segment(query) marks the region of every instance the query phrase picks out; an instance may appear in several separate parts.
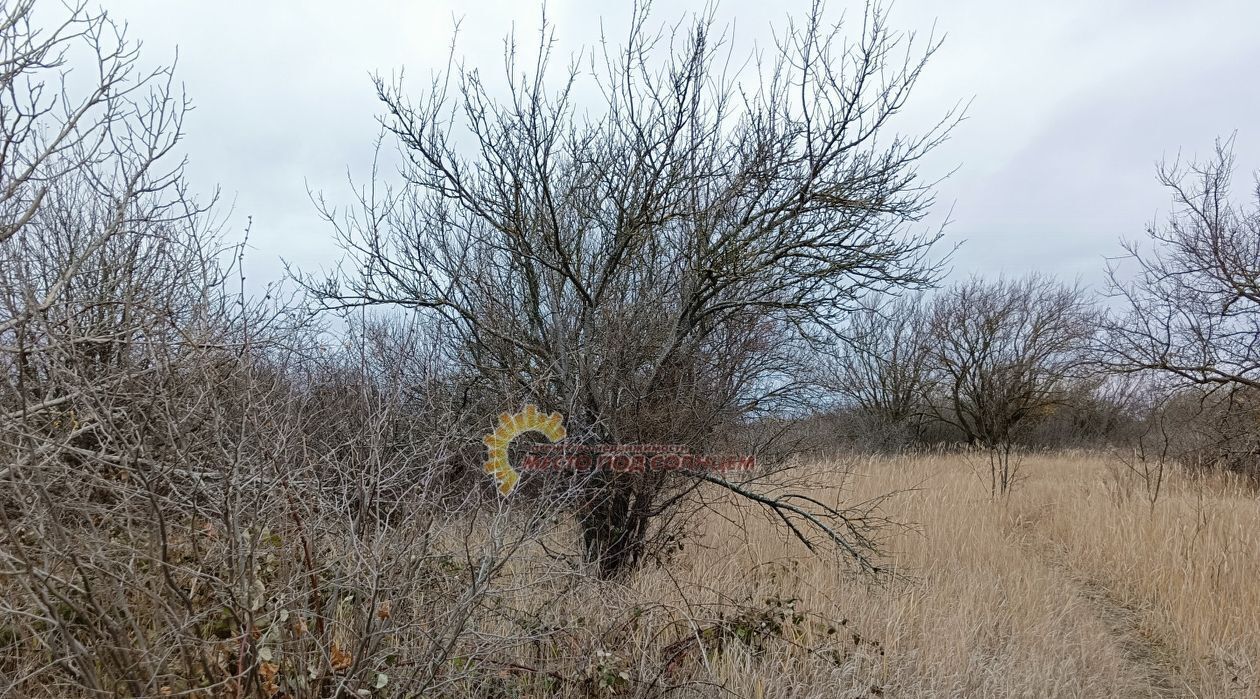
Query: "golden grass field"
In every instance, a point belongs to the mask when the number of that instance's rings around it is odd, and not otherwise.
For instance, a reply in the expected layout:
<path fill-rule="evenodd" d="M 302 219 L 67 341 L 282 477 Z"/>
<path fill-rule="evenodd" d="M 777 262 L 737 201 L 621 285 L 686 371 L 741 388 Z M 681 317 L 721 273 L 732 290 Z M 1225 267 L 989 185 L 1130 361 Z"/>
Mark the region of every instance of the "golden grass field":
<path fill-rule="evenodd" d="M 872 458 L 848 462 L 851 471 L 833 497 L 849 500 L 905 490 L 886 504 L 887 514 L 915 529 L 890 536 L 886 549 L 901 578 L 879 586 L 857 578 L 833 561 L 811 557 L 783 536 L 783 529 L 743 508 L 720 509 L 704 522 L 702 539 L 669 566 L 643 572 L 625 589 L 625 599 L 588 599 L 592 613 L 649 599 L 662 604 L 665 617 L 641 624 L 646 629 L 682 623 L 700 635 L 715 608 L 734 601 L 771 608 L 797 597 L 780 638 L 758 653 L 694 653 L 700 676 L 713 683 L 715 696 L 886 696 L 1033 697 L 1260 696 L 1260 506 L 1254 493 L 1222 480 L 1173 476 L 1152 510 L 1136 478 L 1099 455 L 1050 455 L 1025 458 L 1021 483 L 1007 500 L 990 501 L 986 485 L 972 471 L 981 465 L 961 456 Z M 630 643 L 648 657 L 654 638 Z M 650 672 L 632 657 L 622 660 L 637 672 Z M 843 471 L 834 465 L 819 464 L 821 473 Z"/>

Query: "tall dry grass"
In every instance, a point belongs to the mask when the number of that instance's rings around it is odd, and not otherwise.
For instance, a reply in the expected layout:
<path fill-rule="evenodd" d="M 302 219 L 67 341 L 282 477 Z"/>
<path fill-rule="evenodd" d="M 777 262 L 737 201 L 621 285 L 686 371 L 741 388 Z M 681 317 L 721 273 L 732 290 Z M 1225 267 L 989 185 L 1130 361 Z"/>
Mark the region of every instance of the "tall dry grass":
<path fill-rule="evenodd" d="M 644 574 L 634 585 L 645 598 L 667 599 L 679 588 L 687 590 L 692 604 L 738 599 L 797 598 L 796 609 L 846 621 L 847 663 L 824 663 L 795 648 L 718 664 L 710 670 L 730 691 L 742 696 L 1164 696 L 1256 696 L 1260 688 L 1260 506 L 1254 494 L 1224 480 L 1175 477 L 1153 508 L 1141 495 L 1141 483 L 1103 457 L 1086 455 L 1030 456 L 1022 465 L 1023 480 L 1009 499 L 992 502 L 974 464 L 964 456 L 862 459 L 844 484 L 847 499 L 903 491 L 886 505 L 890 515 L 915 527 L 889 541 L 890 559 L 900 579 L 880 586 L 850 576 L 826 560 L 810 557 L 771 523 L 747 519 L 749 512 L 732 508 L 709 519 L 701 544 L 669 569 Z"/>
<path fill-rule="evenodd" d="M 695 524 L 697 535 L 674 554 L 619 582 L 601 581 L 581 568 L 572 524 L 548 515 L 537 541 L 527 538 L 496 573 L 459 551 L 486 551 L 499 539 L 513 543 L 514 512 L 489 513 L 464 536 L 444 541 L 455 529 L 443 529 L 429 547 L 452 555 L 403 561 L 401 551 L 383 551 L 372 594 L 339 597 L 334 625 L 329 687 L 343 687 L 345 696 L 407 696 L 417 662 L 433 664 L 427 692 L 431 696 L 1046 697 L 1252 697 L 1260 690 L 1260 507 L 1254 494 L 1224 479 L 1172 476 L 1153 508 L 1132 476 L 1101 455 L 1030 456 L 1021 465 L 1024 479 L 1007 499 L 992 501 L 979 464 L 960 456 L 868 458 L 803 465 L 822 486 L 816 496 L 846 503 L 896 492 L 882 508 L 907 529 L 888 532 L 885 544 L 891 578 L 878 583 L 853 573 L 845 560 L 811 555 L 763 513 L 733 500 L 719 502 Z M 287 696 L 320 641 L 304 636 L 269 641 L 266 623 L 261 638 L 276 654 L 261 661 L 267 681 L 245 694 L 229 681 L 209 692 L 186 685 L 187 696 Z M 301 593 L 271 598 L 264 611 L 305 619 Z M 435 580 L 394 580 L 407 569 Z M 355 684 L 354 668 L 369 664 L 366 683 Z M 459 628 L 445 637 L 439 627 L 458 616 Z M 32 651 L 14 661 L 28 667 L 42 657 Z M 346 566 L 364 554 L 348 551 L 335 558 Z M 440 656 L 418 650 L 448 642 Z M 470 587 L 467 576 L 477 570 L 485 579 Z M 48 685 L 34 678 L 21 691 Z M 293 555 L 277 548 L 277 561 Z"/>

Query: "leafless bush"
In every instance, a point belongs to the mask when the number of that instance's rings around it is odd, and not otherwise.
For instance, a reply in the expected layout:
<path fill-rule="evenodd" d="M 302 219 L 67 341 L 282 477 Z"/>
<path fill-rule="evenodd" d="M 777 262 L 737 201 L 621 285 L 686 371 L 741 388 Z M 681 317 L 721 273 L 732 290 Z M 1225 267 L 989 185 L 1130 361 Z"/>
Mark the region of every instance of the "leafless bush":
<path fill-rule="evenodd" d="M 290 326 L 281 310 L 248 301 L 227 287 L 233 267 L 221 267 L 193 218 L 182 227 L 129 228 L 82 262 L 58 299 L 20 326 L 27 340 L 4 355 L 7 370 L 22 373 L 20 405 L 6 413 L 0 432 L 7 458 L 3 476 L 0 627 L 5 694 L 49 695 L 339 696 L 384 689 L 403 694 L 461 695 L 494 680 L 481 666 L 537 640 L 528 623 L 532 608 L 556 603 L 576 567 L 538 547 L 568 504 L 562 494 L 505 508 L 480 503 L 482 492 L 447 488 L 441 470 L 463 443 L 443 405 L 402 396 L 439 370 L 409 351 L 412 366 L 394 361 L 405 326 L 353 325 L 331 349 L 312 331 Z M 101 289 L 78 275 L 100 279 L 99 271 L 117 275 L 117 286 Z M 44 266 L 58 261 L 33 249 L 9 248 Z M 529 603 L 520 607 L 520 566 L 528 567 Z M 103 319 L 91 313 L 102 302 L 116 305 L 116 314 Z"/>
<path fill-rule="evenodd" d="M 1172 453 L 1178 462 L 1190 472 L 1222 471 L 1237 474 L 1254 485 L 1260 484 L 1260 431 L 1256 427 L 1260 419 L 1260 404 L 1255 391 L 1245 388 L 1206 390 L 1195 387 L 1176 392 L 1167 409 L 1167 419 L 1174 431 L 1175 447 Z"/>
<path fill-rule="evenodd" d="M 1163 492 L 1169 474 L 1168 470 L 1178 457 L 1178 428 L 1172 424 L 1166 402 L 1155 399 L 1142 409 L 1136 421 L 1139 427 L 1137 434 L 1117 451 L 1115 465 L 1122 469 L 1113 473 L 1112 484 L 1116 489 L 1117 500 L 1127 500 L 1133 489 L 1122 481 L 1127 477 L 1136 481 L 1152 513 Z"/>
<path fill-rule="evenodd" d="M 238 286 L 241 246 L 224 246 L 214 214 L 185 193 L 179 160 L 171 161 L 187 104 L 171 90 L 171 72 L 137 73 L 134 47 L 108 18 L 72 6 L 65 22 L 42 34 L 30 26 L 31 3 L 6 6 L 0 32 L 3 201 L 0 210 L 0 630 L 0 694 L 30 696 L 342 696 L 389 687 L 403 695 L 476 693 L 490 676 L 458 658 L 493 657 L 538 638 L 526 621 L 537 605 L 555 604 L 574 568 L 537 545 L 557 523 L 554 510 L 569 507 L 563 492 L 512 507 L 478 505 L 480 492 L 443 488 L 442 470 L 463 444 L 443 385 L 445 368 L 403 324 L 353 323 L 334 347 L 271 299 L 253 300 Z M 100 81 L 81 98 L 59 80 L 61 64 L 94 55 Z M 526 565 L 542 592 L 522 603 L 518 567 Z"/>
<path fill-rule="evenodd" d="M 1047 449 L 1102 449 L 1123 444 L 1131 446 L 1145 428 L 1143 421 L 1148 404 L 1155 398 L 1148 385 L 1101 372 L 1089 372 L 1083 377 L 1075 377 L 1067 382 L 1060 400 L 1045 411 L 1022 432 L 1021 442 L 1030 448 Z"/>

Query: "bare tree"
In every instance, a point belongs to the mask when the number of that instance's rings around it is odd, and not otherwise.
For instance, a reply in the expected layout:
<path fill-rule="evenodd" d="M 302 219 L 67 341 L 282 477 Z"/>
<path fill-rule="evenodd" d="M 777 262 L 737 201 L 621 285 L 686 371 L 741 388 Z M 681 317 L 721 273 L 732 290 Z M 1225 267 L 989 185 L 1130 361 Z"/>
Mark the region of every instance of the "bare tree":
<path fill-rule="evenodd" d="M 936 377 L 934 411 L 939 419 L 959 429 L 969 444 L 983 448 L 988 453 L 991 494 L 1007 494 L 1015 481 L 1019 464 L 1013 452 L 1019 432 L 1048 409 L 1060 403 L 1072 386 L 1072 379 L 1087 371 L 1092 339 L 1097 331 L 1096 311 L 1079 286 L 1069 286 L 1044 276 L 1034 275 L 1022 279 L 986 282 L 976 277 L 946 290 L 932 303 L 931 364 Z"/>
<path fill-rule="evenodd" d="M 708 16 L 661 33 L 652 30 L 646 8 L 637 8 L 622 46 L 604 40 L 589 54 L 591 82 L 587 91 L 579 58 L 557 75 L 553 67 L 553 28 L 545 23 L 528 66 L 513 37 L 506 43 L 506 92 L 498 98 L 477 69 L 456 62 L 415 99 L 401 81 L 376 81 L 387 128 L 402 148 L 405 183 L 399 190 L 374 186 L 363 191 L 358 213 L 345 217 L 325 208 L 355 266 L 326 281 L 307 280 L 329 307 L 384 303 L 418 310 L 450 328 L 451 354 L 475 376 L 475 388 L 499 409 L 528 400 L 568 415 L 570 434 L 583 440 L 668 442 L 703 448 L 740 420 L 772 412 L 800 397 L 800 362 L 865 293 L 929 284 L 937 269 L 927 256 L 936 235 L 907 229 L 922 218 L 933 199 L 915 169 L 920 158 L 944 139 L 955 114 L 921 137 L 896 136 L 890 129 L 937 44 L 931 40 L 916 53 L 914 38 L 892 33 L 878 10 L 861 17 L 860 35 L 849 41 L 814 8 L 801 24 L 791 23 L 769 61 L 756 55 L 754 84 L 738 84 L 724 37 Z M 608 574 L 628 568 L 641 556 L 643 534 L 652 518 L 675 501 L 663 491 L 676 474 L 604 474 L 595 479 L 584 521 L 589 555 Z"/>
<path fill-rule="evenodd" d="M 899 445 L 915 439 L 927 414 L 926 405 L 930 376 L 928 360 L 930 341 L 926 303 L 920 296 L 905 296 L 887 300 L 878 298 L 852 315 L 836 353 L 829 357 L 822 368 L 822 383 L 861 413 L 870 431 Z"/>
<path fill-rule="evenodd" d="M 1110 371 L 1143 377 L 1177 397 L 1171 417 L 1178 447 L 1176 458 L 1192 466 L 1215 466 L 1253 476 L 1260 471 L 1260 451 L 1255 445 L 1253 396 L 1260 387 L 1260 228 L 1260 181 L 1249 197 L 1249 205 L 1238 204 L 1230 190 L 1235 168 L 1231 141 L 1218 141 L 1213 156 L 1203 162 L 1160 164 L 1159 181 L 1172 193 L 1174 208 L 1166 221 L 1149 225 L 1145 242 L 1125 241 L 1126 256 L 1108 264 L 1109 293 L 1120 302 L 1120 311 L 1108 317 L 1101 358 Z"/>
<path fill-rule="evenodd" d="M 1260 182 L 1254 190 L 1250 208 L 1237 205 L 1231 197 L 1230 184 L 1235 168 L 1230 142 L 1219 142 L 1212 160 L 1183 166 L 1178 163 L 1160 165 L 1159 181 L 1172 192 L 1175 207 L 1168 221 L 1148 227 L 1147 247 L 1135 242 L 1126 242 L 1127 259 L 1136 265 L 1135 271 L 1119 263 L 1109 265 L 1109 291 L 1123 303 L 1122 313 L 1112 316 L 1107 326 L 1107 365 L 1113 370 L 1128 373 L 1153 372 L 1182 385 L 1260 388 L 1260 254 Z"/>
<path fill-rule="evenodd" d="M 90 188 L 103 198 L 112 198 L 112 218 L 104 220 L 98 244 L 127 219 L 130 202 L 144 193 L 172 186 L 177 179 L 179 163 L 162 170 L 157 166 L 169 153 L 177 139 L 186 104 L 170 90 L 170 71 L 162 68 L 146 73 L 137 66 L 136 45 L 125 38 L 122 28 L 100 14 L 90 13 L 85 2 L 72 5 L 59 23 L 42 30 L 32 26 L 34 0 L 18 0 L 0 10 L 0 164 L 0 243 L 14 236 L 36 217 L 49 198 L 57 195 L 56 187 L 77 178 L 77 187 Z M 75 91 L 63 82 L 68 60 L 80 62 L 79 68 L 94 72 L 94 81 Z"/>

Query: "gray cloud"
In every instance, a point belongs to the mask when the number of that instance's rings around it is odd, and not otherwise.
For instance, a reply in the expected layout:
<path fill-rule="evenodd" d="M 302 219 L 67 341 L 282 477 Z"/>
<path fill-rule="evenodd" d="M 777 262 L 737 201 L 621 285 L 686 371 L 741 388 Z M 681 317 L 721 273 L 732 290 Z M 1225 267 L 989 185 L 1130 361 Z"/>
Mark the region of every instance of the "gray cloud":
<path fill-rule="evenodd" d="M 1224 0 L 1189 5 L 1167 1 L 1013 3 L 996 0 L 965 0 L 946 4 L 920 0 L 903 0 L 892 11 L 897 27 L 947 35 L 900 127 L 910 131 L 926 126 L 959 100 L 972 99 L 968 119 L 926 164 L 925 175 L 936 176 L 960 167 L 940 188 L 938 224 L 953 206 L 949 238 L 967 241 L 954 260 L 956 273 L 1018 273 L 1035 268 L 1096 281 L 1105 255 L 1116 253 L 1119 236 L 1135 236 L 1170 204 L 1152 175 L 1159 157 L 1208 152 L 1214 137 L 1238 130 L 1237 149 L 1243 179 L 1260 164 L 1260 95 L 1254 87 L 1260 52 L 1253 29 L 1260 24 L 1260 3 Z M 307 196 L 307 189 L 323 190 L 332 201 L 349 201 L 346 172 L 364 174 L 370 162 L 378 109 L 368 75 L 406 67 L 411 78 L 424 78 L 444 65 L 454 17 L 463 17 L 458 54 L 490 71 L 500 68 L 503 35 L 515 25 L 522 42 L 532 39 L 540 14 L 534 4 L 493 0 L 466 5 L 449 0 L 336 2 L 114 0 L 106 5 L 146 46 L 146 59 L 158 63 L 179 54 L 179 74 L 198 108 L 187 124 L 192 181 L 203 190 L 218 184 L 235 207 L 231 225 L 238 230 L 253 216 L 251 273 L 257 280 L 278 277 L 280 256 L 307 267 L 332 264 L 338 255 Z M 769 3 L 726 0 L 717 14 L 733 24 L 737 51 L 771 43 L 770 24 L 808 7 L 804 0 Z M 562 56 L 599 36 L 601 11 L 590 3 L 552 2 L 548 10 L 560 33 Z M 703 8 L 704 2 L 689 0 L 655 8 L 662 22 Z M 604 10 L 604 28 L 624 27 L 627 9 Z"/>

